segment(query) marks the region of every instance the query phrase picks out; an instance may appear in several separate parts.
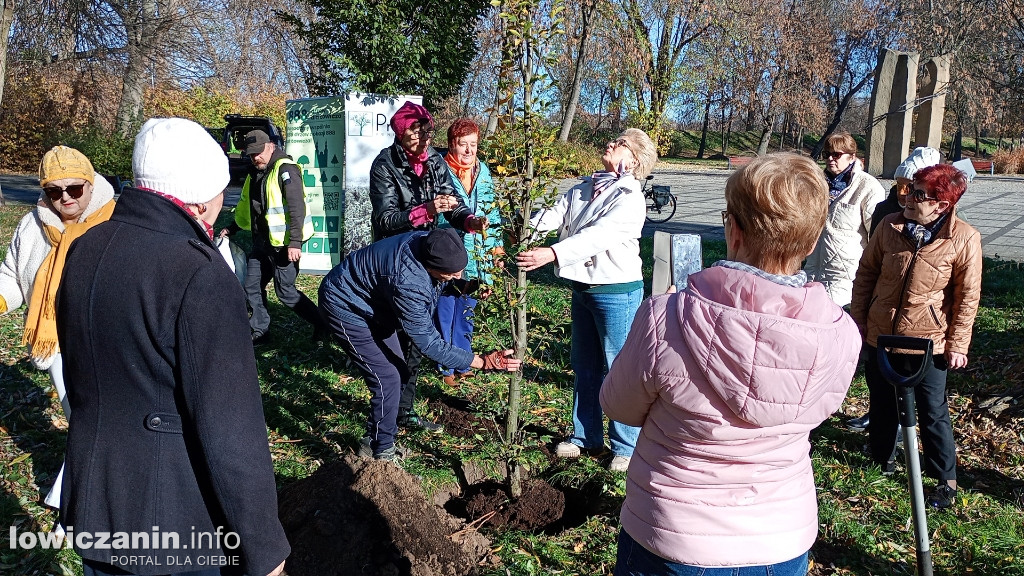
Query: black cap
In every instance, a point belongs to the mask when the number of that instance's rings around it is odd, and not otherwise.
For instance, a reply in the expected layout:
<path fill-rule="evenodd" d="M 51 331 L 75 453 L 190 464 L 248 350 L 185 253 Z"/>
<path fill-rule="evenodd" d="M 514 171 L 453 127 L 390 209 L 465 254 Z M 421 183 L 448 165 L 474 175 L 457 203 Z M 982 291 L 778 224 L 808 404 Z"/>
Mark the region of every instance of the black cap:
<path fill-rule="evenodd" d="M 265 148 L 265 144 L 271 142 L 270 138 L 266 132 L 257 129 L 249 132 L 245 135 L 243 142 L 246 155 L 254 155 L 262 153 Z"/>
<path fill-rule="evenodd" d="M 468 256 L 462 238 L 453 228 L 441 228 L 429 232 L 423 241 L 422 256 L 422 262 L 425 267 L 444 273 L 454 273 L 464 270 L 468 263 Z"/>

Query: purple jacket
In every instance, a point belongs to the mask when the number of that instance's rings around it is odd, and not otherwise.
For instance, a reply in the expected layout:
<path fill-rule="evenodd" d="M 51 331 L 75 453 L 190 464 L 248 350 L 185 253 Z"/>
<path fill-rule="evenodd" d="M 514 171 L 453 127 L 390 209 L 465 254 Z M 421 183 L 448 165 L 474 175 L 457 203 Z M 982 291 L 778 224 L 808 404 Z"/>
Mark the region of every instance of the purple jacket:
<path fill-rule="evenodd" d="M 690 276 L 688 289 L 681 293 L 650 298 L 640 306 L 626 341 L 602 386 L 600 401 L 609 418 L 642 428 L 627 475 L 627 492 L 621 515 L 622 526 L 631 537 L 655 554 L 675 562 L 708 567 L 774 564 L 795 558 L 810 549 L 817 534 L 817 507 L 808 433 L 839 408 L 850 385 L 862 344 L 854 321 L 832 302 L 822 284 L 810 283 L 800 288 L 785 287 L 749 273 L 717 266 Z"/>

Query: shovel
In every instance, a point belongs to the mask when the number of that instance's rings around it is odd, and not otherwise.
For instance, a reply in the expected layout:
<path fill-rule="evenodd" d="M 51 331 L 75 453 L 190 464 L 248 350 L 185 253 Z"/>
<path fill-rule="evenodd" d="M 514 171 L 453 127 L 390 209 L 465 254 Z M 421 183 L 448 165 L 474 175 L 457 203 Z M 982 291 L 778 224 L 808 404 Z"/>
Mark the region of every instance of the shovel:
<path fill-rule="evenodd" d="M 923 378 L 931 366 L 933 343 L 930 339 L 890 335 L 880 335 L 877 340 L 877 351 L 879 368 L 886 380 L 896 388 L 900 424 L 902 425 L 908 481 L 912 499 L 912 514 L 915 532 L 918 576 L 933 576 L 933 570 L 929 539 L 921 469 L 918 451 L 916 428 L 916 409 L 914 388 Z M 907 350 L 922 351 L 924 355 L 920 367 L 912 375 L 903 375 L 894 370 L 889 361 L 888 348 Z"/>

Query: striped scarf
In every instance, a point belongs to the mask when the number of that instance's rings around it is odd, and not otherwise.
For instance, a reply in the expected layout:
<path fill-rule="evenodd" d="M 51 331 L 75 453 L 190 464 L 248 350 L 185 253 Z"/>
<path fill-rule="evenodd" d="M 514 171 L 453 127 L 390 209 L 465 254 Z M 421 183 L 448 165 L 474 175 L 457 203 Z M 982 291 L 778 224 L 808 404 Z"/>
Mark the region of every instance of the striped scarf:
<path fill-rule="evenodd" d="M 597 198 L 600 194 L 614 185 L 622 177 L 632 173 L 632 169 L 626 165 L 624 161 L 620 161 L 615 171 L 599 171 L 592 174 L 591 179 L 593 190 L 592 198 Z"/>

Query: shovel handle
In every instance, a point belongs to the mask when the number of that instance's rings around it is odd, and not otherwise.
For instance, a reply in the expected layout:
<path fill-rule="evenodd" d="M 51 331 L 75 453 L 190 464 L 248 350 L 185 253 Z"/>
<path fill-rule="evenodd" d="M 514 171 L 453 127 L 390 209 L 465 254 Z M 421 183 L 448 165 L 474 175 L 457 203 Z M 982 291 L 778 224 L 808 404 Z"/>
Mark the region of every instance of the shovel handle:
<path fill-rule="evenodd" d="M 879 368 L 883 376 L 894 386 L 900 388 L 911 388 L 917 385 L 924 377 L 931 365 L 933 343 L 931 339 L 905 336 L 889 335 L 880 335 L 877 339 L 877 351 Z M 889 360 L 888 348 L 893 348 L 919 351 L 923 352 L 924 358 L 916 372 L 909 375 L 903 375 L 893 369 Z"/>

